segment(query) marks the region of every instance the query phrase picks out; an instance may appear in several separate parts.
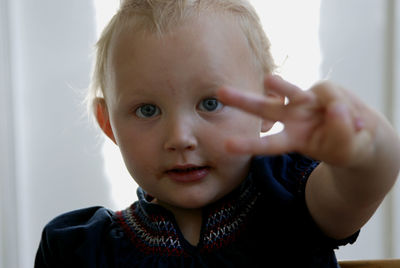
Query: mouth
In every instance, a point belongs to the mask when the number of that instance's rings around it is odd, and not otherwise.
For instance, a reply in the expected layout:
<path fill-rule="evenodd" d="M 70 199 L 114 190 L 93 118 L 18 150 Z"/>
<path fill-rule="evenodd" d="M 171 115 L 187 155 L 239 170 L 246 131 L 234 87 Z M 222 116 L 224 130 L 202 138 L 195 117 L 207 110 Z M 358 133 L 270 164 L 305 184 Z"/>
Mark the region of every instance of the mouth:
<path fill-rule="evenodd" d="M 209 174 L 210 168 L 209 166 L 201 166 L 188 165 L 184 166 L 177 166 L 171 169 L 166 171 L 167 176 L 171 179 L 178 182 L 194 182 L 199 181 L 203 179 Z"/>

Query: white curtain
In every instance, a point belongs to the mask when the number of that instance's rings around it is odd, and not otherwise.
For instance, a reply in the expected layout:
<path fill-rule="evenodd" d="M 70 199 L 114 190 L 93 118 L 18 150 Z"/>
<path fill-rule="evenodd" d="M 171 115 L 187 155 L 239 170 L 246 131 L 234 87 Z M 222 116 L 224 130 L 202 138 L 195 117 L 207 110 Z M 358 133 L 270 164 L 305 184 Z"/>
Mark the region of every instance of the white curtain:
<path fill-rule="evenodd" d="M 103 170 L 99 133 L 91 127 L 86 115 L 85 107 L 82 103 L 82 97 L 89 82 L 92 49 L 95 39 L 94 7 L 91 0 L 75 0 L 65 1 L 43 0 L 38 1 L 22 0 L 1 0 L 1 36 L 2 56 L 0 63 L 2 73 L 0 99 L 2 104 L 0 141 L 1 183 L 1 246 L 0 267 L 32 267 L 35 254 L 43 225 L 61 212 L 93 205 L 110 206 L 109 186 Z"/>
<path fill-rule="evenodd" d="M 354 91 L 357 95 L 367 103 L 384 114 L 395 125 L 398 131 L 400 126 L 399 107 L 400 82 L 399 75 L 400 60 L 395 58 L 400 52 L 400 32 L 398 27 L 400 16 L 399 2 L 395 0 L 321 0 L 320 27 L 320 36 L 323 61 L 321 67 L 322 77 L 331 79 Z M 374 216 L 363 229 L 355 245 L 341 248 L 338 252 L 338 258 L 347 259 L 400 258 L 399 213 L 400 209 L 399 202 L 400 195 L 399 182 L 395 187 Z"/>

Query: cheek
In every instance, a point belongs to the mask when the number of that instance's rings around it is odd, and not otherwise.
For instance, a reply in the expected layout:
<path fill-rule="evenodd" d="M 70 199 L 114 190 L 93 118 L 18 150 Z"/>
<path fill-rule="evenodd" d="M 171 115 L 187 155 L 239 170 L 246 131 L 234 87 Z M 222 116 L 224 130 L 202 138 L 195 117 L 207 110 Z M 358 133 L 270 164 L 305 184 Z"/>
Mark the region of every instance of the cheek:
<path fill-rule="evenodd" d="M 257 117 L 240 111 L 235 109 L 230 109 L 228 113 L 217 122 L 203 127 L 198 129 L 202 132 L 203 141 L 209 144 L 208 148 L 209 147 L 213 148 L 219 151 L 223 148 L 226 141 L 233 138 L 237 137 L 244 138 L 259 138 L 261 133 L 262 121 L 261 119 Z"/>
<path fill-rule="evenodd" d="M 157 173 L 158 167 L 155 163 L 160 163 L 157 153 L 152 152 L 148 145 L 142 142 L 143 143 L 132 143 L 126 146 L 121 152 L 125 165 L 129 173 L 136 183 L 145 189 L 147 189 L 150 184 L 155 181 L 151 179 L 157 177 Z"/>
<path fill-rule="evenodd" d="M 236 136 L 243 137 L 256 138 L 260 136 L 262 124 L 262 120 L 258 117 L 254 116 L 250 114 L 239 111 L 235 111 L 234 116 L 226 123 L 228 124 L 225 128 L 229 134 L 229 135 L 234 137 Z"/>
<path fill-rule="evenodd" d="M 119 128 L 118 127 L 119 131 L 115 132 L 116 139 L 124 161 L 126 166 L 130 173 L 134 177 L 141 177 L 139 175 L 154 169 L 152 169 L 152 163 L 157 162 L 157 158 L 159 151 L 155 151 L 157 144 L 155 144 L 158 139 L 151 135 L 142 131 L 138 131 L 134 128 Z"/>
<path fill-rule="evenodd" d="M 211 163 L 217 167 L 215 170 L 216 173 L 220 179 L 220 184 L 225 186 L 230 185 L 232 189 L 237 187 L 236 186 L 243 181 L 247 175 L 251 160 L 251 155 L 233 154 L 226 151 L 225 147 L 225 143 L 226 139 L 219 140 L 215 139 L 213 143 L 208 146 L 209 150 L 208 151 L 211 161 Z"/>
<path fill-rule="evenodd" d="M 231 165 L 236 163 L 239 165 L 243 165 L 239 163 L 247 163 L 250 157 L 251 156 L 232 154 L 226 151 L 225 146 L 226 142 L 231 139 L 235 139 L 237 137 L 244 138 L 257 139 L 260 137 L 261 129 L 261 120 L 258 118 L 251 115 L 240 112 L 231 113 L 231 116 L 225 118 L 218 124 L 203 128 L 204 132 L 203 133 L 203 141 L 207 145 L 207 149 L 214 157 L 219 162 L 228 163 Z"/>

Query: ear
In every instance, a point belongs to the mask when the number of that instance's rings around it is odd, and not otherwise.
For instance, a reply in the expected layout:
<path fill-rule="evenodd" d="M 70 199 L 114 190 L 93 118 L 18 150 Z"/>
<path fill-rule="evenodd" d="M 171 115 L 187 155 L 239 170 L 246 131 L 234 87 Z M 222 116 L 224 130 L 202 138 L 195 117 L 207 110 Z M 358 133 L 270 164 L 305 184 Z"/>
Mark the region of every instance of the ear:
<path fill-rule="evenodd" d="M 261 130 L 262 132 L 266 132 L 270 130 L 276 122 L 270 120 L 264 119 L 262 121 Z M 285 97 L 277 94 L 273 92 L 268 92 L 266 95 L 267 98 L 272 98 L 277 100 L 283 104 L 285 100 Z"/>
<path fill-rule="evenodd" d="M 98 124 L 105 134 L 116 144 L 118 144 L 117 143 L 114 136 L 112 128 L 110 124 L 109 116 L 107 106 L 105 102 L 104 98 L 96 98 L 93 104 L 97 121 Z"/>

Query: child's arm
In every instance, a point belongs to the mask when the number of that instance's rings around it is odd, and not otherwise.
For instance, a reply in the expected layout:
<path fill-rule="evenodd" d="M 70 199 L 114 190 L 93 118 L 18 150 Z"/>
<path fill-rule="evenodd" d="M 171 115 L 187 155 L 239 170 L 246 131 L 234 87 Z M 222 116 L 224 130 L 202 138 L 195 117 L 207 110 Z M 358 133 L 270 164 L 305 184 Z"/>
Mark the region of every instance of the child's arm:
<path fill-rule="evenodd" d="M 258 154 L 278 154 L 290 152 L 297 152 L 322 161 L 311 175 L 306 186 L 306 202 L 312 216 L 321 229 L 329 236 L 338 239 L 347 237 L 362 227 L 375 211 L 396 180 L 400 167 L 400 141 L 398 136 L 386 119 L 363 103 L 356 97 L 346 90 L 327 82 L 320 83 L 306 92 L 276 76 L 268 76 L 265 81 L 266 90 L 282 98 L 273 98 L 246 95 L 237 91 L 224 88 L 219 91 L 219 98 L 225 104 L 234 106 L 259 116 L 264 120 L 279 121 L 284 124 L 284 130 L 277 134 L 254 140 L 235 138 L 227 141 L 227 150 L 233 153 Z M 288 104 L 283 103 L 283 97 L 288 98 Z"/>

